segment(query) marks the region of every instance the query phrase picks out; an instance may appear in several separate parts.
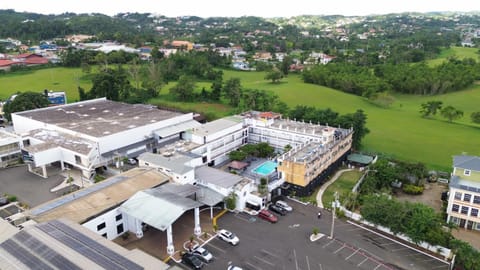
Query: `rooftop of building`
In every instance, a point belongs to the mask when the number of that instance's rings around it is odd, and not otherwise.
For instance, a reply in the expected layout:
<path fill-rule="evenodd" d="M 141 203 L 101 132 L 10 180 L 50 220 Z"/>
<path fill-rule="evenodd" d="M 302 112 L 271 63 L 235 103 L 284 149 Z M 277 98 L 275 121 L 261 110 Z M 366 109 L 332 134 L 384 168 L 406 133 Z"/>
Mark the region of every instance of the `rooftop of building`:
<path fill-rule="evenodd" d="M 161 261 L 137 249 L 131 250 L 126 249 L 110 241 L 80 225 L 65 219 L 60 219 L 26 227 L 22 230 L 11 236 L 0 244 L 0 265 L 2 265 L 2 269 L 69 269 L 73 270 L 88 269 L 126 269 L 124 270 L 157 269 L 164 270 L 170 267 Z"/>
<path fill-rule="evenodd" d="M 67 134 L 63 132 L 49 130 L 39 129 L 29 131 L 28 136 L 41 141 L 43 143 L 33 144 L 24 148 L 30 153 L 35 153 L 58 147 L 61 147 L 81 154 L 88 155 L 95 146 L 95 143 L 92 141 Z"/>
<path fill-rule="evenodd" d="M 231 127 L 243 122 L 243 119 L 239 116 L 229 116 L 210 122 L 209 122 L 190 131 L 194 134 L 200 136 L 207 136 L 213 134 Z"/>
<path fill-rule="evenodd" d="M 18 140 L 21 138 L 15 135 L 16 134 L 11 133 L 1 130 L 0 131 L 0 144 L 4 141 Z"/>
<path fill-rule="evenodd" d="M 78 223 L 83 223 L 112 207 L 119 205 L 137 192 L 141 190 L 152 188 L 168 182 L 169 178 L 168 176 L 151 168 L 136 168 L 107 179 L 94 185 L 69 194 L 43 204 L 31 209 L 27 213 L 33 219 L 38 222 L 44 222 L 60 218 L 67 218 Z"/>
<path fill-rule="evenodd" d="M 480 195 L 480 181 L 477 181 L 467 180 L 454 175 L 454 176 L 451 177 L 449 185 L 451 187 L 469 191 L 479 193 Z"/>
<path fill-rule="evenodd" d="M 139 155 L 138 158 L 140 160 L 149 163 L 149 166 L 153 165 L 155 166 L 164 167 L 169 169 L 175 173 L 181 175 L 193 170 L 193 167 L 185 164 L 192 160 L 192 157 L 188 156 L 188 155 L 176 152 L 168 153 L 167 156 L 160 154 L 146 152 Z"/>
<path fill-rule="evenodd" d="M 270 127 L 270 128 L 286 130 L 292 132 L 302 133 L 314 136 L 327 136 L 334 132 L 346 132 L 347 130 L 340 128 L 331 127 L 327 125 L 323 125 L 312 123 L 302 122 L 289 119 L 275 119 L 274 123 Z"/>
<path fill-rule="evenodd" d="M 203 166 L 195 168 L 195 175 L 199 182 L 203 184 L 209 183 L 227 189 L 232 187 L 243 180 L 243 177 L 206 166 Z"/>
<path fill-rule="evenodd" d="M 141 126 L 143 126 L 168 119 L 173 117 L 182 115 L 181 113 L 164 110 L 159 110 L 156 106 L 141 104 L 129 104 L 108 100 L 104 98 L 96 99 L 58 106 L 44 108 L 15 113 L 17 115 L 32 119 L 63 128 L 95 137 L 101 137 L 110 135 Z"/>
<path fill-rule="evenodd" d="M 458 156 L 454 156 L 453 159 L 453 163 L 454 167 L 477 171 L 480 171 L 480 157 L 476 156 L 460 155 Z"/>

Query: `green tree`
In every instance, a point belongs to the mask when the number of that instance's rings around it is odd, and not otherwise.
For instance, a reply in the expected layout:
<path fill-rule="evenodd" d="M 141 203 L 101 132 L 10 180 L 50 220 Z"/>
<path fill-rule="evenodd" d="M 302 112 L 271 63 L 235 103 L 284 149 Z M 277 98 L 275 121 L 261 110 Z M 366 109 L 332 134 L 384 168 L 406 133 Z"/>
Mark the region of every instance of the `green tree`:
<path fill-rule="evenodd" d="M 431 115 L 436 115 L 437 111 L 441 110 L 442 108 L 443 102 L 441 101 L 429 101 L 425 103 L 423 103 L 421 104 L 421 108 L 420 113 L 421 113 L 423 117 L 428 117 Z"/>
<path fill-rule="evenodd" d="M 87 93 L 88 99 L 103 97 L 105 97 L 110 100 L 119 101 L 126 101 L 130 97 L 131 91 L 131 87 L 130 83 L 127 78 L 126 72 L 122 69 L 109 69 L 111 68 L 101 71 L 92 78 L 93 84 L 91 90 Z"/>
<path fill-rule="evenodd" d="M 463 115 L 463 111 L 457 109 L 452 106 L 447 106 L 441 110 L 441 115 L 445 118 L 447 118 L 449 122 L 452 122 L 454 120 L 461 118 Z"/>
<path fill-rule="evenodd" d="M 239 105 L 241 99 L 242 93 L 241 85 L 240 83 L 240 79 L 238 78 L 232 78 L 228 80 L 227 80 L 223 88 L 224 94 L 229 100 L 229 105 L 236 107 Z"/>
<path fill-rule="evenodd" d="M 272 155 L 274 152 L 274 148 L 267 143 L 258 143 L 256 146 L 258 153 L 258 157 L 266 158 L 267 157 L 272 156 Z"/>
<path fill-rule="evenodd" d="M 44 94 L 28 91 L 29 92 L 18 93 L 14 100 L 5 104 L 3 108 L 6 120 L 11 121 L 11 114 L 13 113 L 40 108 L 47 107 L 50 103 Z"/>
<path fill-rule="evenodd" d="M 223 82 L 223 78 L 221 77 L 217 77 L 213 82 L 211 86 L 211 93 L 210 95 L 212 100 L 217 101 L 219 101 L 221 97 Z"/>
<path fill-rule="evenodd" d="M 243 161 L 247 156 L 247 154 L 245 152 L 241 151 L 232 151 L 228 153 L 229 159 L 232 160 L 239 161 Z"/>
<path fill-rule="evenodd" d="M 470 115 L 471 119 L 472 122 L 475 123 L 480 124 L 480 111 L 478 112 L 474 112 Z"/>
<path fill-rule="evenodd" d="M 189 101 L 193 99 L 194 95 L 194 91 L 196 84 L 194 80 L 190 77 L 185 75 L 182 75 L 179 79 L 177 85 L 171 88 L 170 92 L 177 100 L 182 101 Z"/>
<path fill-rule="evenodd" d="M 144 80 L 141 85 L 145 88 L 150 89 L 156 93 L 156 95 L 158 95 L 162 86 L 163 86 L 164 82 L 163 72 L 162 69 L 161 65 L 158 64 L 153 61 L 143 70 L 144 76 Z"/>
<path fill-rule="evenodd" d="M 275 68 L 271 70 L 271 71 L 266 74 L 265 79 L 267 80 L 271 80 L 273 84 L 274 83 L 278 83 L 283 77 L 283 75 L 281 71 Z"/>
<path fill-rule="evenodd" d="M 293 59 L 289 56 L 285 56 L 282 61 L 279 65 L 279 68 L 281 72 L 285 75 L 289 75 L 288 74 L 290 68 L 290 65 L 293 64 Z"/>
<path fill-rule="evenodd" d="M 361 140 L 371 131 L 366 127 L 367 115 L 361 110 L 357 110 L 355 113 L 351 114 L 342 115 L 337 121 L 343 128 L 348 128 L 352 127 L 354 131 L 352 138 L 352 147 L 355 149 L 359 149 L 361 146 Z"/>

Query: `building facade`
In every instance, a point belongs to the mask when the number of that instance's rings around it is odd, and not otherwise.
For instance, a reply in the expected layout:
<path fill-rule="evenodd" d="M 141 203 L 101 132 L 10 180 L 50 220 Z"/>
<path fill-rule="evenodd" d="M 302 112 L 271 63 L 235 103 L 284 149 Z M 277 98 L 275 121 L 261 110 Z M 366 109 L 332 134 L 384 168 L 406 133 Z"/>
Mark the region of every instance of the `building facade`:
<path fill-rule="evenodd" d="M 453 157 L 453 167 L 454 167 L 449 186 L 449 196 L 447 210 L 447 222 L 452 222 L 463 228 L 470 230 L 480 230 L 480 218 L 479 214 L 480 206 L 480 157 L 462 155 Z"/>

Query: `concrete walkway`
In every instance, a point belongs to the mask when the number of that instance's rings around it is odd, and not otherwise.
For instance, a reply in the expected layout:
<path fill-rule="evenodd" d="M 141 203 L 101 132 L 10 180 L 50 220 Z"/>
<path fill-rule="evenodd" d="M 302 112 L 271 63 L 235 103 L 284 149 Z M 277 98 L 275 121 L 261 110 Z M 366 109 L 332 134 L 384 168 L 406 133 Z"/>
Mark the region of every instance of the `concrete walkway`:
<path fill-rule="evenodd" d="M 324 208 L 322 201 L 322 197 L 324 192 L 328 187 L 330 185 L 337 180 L 339 176 L 345 172 L 355 170 L 353 169 L 344 169 L 336 172 L 334 176 L 327 182 L 322 185 L 317 194 L 316 198 L 317 202 L 317 206 L 321 208 Z"/>

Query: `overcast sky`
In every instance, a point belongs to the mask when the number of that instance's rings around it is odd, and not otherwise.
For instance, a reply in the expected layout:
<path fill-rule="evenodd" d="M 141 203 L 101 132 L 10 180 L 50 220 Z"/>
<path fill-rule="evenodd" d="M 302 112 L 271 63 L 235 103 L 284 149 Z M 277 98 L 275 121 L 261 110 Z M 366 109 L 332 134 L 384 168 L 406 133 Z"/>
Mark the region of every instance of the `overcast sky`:
<path fill-rule="evenodd" d="M 117 0 L 111 1 L 97 0 L 0 0 L 0 9 L 13 9 L 19 12 L 24 11 L 47 14 L 58 14 L 66 12 L 83 13 L 101 13 L 109 15 L 114 15 L 121 12 L 127 12 L 156 13 L 170 17 L 192 15 L 203 17 L 221 16 L 226 17 L 254 16 L 267 17 L 287 17 L 301 15 L 330 15 L 335 14 L 351 16 L 357 15 L 381 14 L 402 12 L 455 11 L 480 11 L 480 0 L 333 0 L 296 0 L 292 1 L 282 0 L 243 0 L 239 1 L 225 0 L 221 1 L 215 0 Z"/>

